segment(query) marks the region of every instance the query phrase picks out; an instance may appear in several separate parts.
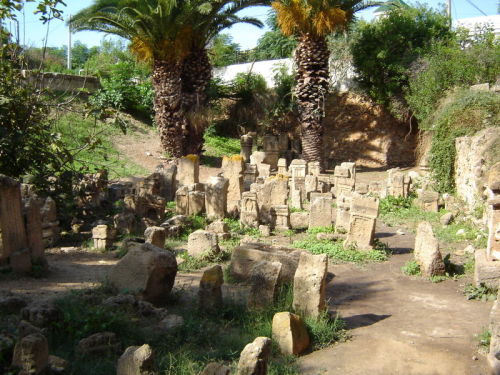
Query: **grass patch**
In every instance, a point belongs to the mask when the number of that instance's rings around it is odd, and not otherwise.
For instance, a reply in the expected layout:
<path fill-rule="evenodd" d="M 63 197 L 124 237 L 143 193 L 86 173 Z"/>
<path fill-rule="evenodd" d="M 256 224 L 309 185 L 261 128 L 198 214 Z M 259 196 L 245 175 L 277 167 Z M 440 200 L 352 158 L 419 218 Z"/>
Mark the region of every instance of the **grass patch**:
<path fill-rule="evenodd" d="M 485 327 L 481 333 L 477 335 L 477 338 L 479 342 L 480 348 L 487 353 L 489 350 L 491 338 L 492 335 L 490 330 L 486 328 Z"/>
<path fill-rule="evenodd" d="M 388 254 L 384 251 L 380 250 L 360 251 L 353 248 L 344 248 L 342 242 L 334 242 L 327 240 L 316 240 L 314 234 L 308 238 L 304 240 L 294 242 L 293 247 L 307 250 L 313 254 L 326 254 L 329 258 L 335 262 L 346 262 L 361 263 L 373 261 L 379 262 L 388 260 Z"/>
<path fill-rule="evenodd" d="M 73 167 L 78 170 L 91 170 L 108 169 L 110 178 L 128 177 L 147 174 L 146 170 L 121 154 L 114 146 L 112 142 L 113 137 L 122 133 L 119 128 L 104 123 L 72 113 L 68 113 L 60 117 L 54 126 L 55 132 L 59 133 L 63 142 L 70 151 L 74 158 Z"/>
<path fill-rule="evenodd" d="M 204 155 L 208 157 L 220 157 L 233 155 L 240 154 L 241 148 L 240 139 L 236 138 L 232 138 L 221 136 L 216 134 L 213 128 L 209 128 L 205 133 L 204 137 L 205 143 L 204 145 L 205 149 Z"/>
<path fill-rule="evenodd" d="M 192 272 L 211 265 L 219 264 L 226 261 L 230 259 L 231 252 L 224 249 L 220 249 L 222 250 L 217 254 L 213 254 L 209 253 L 194 257 L 186 253 L 182 253 L 180 256 L 184 261 L 178 265 L 178 270 L 181 272 Z"/>
<path fill-rule="evenodd" d="M 309 234 L 314 235 L 321 233 L 333 233 L 335 232 L 335 228 L 332 226 L 328 226 L 330 227 L 314 227 L 307 230 L 308 235 Z"/>
<path fill-rule="evenodd" d="M 414 260 L 410 260 L 405 263 L 405 264 L 401 269 L 404 274 L 410 276 L 420 276 L 421 274 L 420 265 Z"/>
<path fill-rule="evenodd" d="M 260 232 L 258 228 L 243 227 L 242 228 L 239 220 L 231 218 L 225 218 L 224 221 L 228 226 L 229 227 L 229 231 L 233 234 L 242 235 L 248 235 L 254 237 L 259 237 L 261 236 Z"/>

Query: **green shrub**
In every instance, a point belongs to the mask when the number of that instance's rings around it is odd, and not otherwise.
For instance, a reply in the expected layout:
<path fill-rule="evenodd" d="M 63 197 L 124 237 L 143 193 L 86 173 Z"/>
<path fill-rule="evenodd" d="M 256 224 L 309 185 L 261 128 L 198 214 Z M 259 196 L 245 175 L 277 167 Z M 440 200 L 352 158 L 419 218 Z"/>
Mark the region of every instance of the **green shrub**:
<path fill-rule="evenodd" d="M 448 18 L 443 11 L 438 12 L 424 6 L 397 8 L 390 11 L 384 16 L 370 23 L 361 22 L 355 31 L 353 44 L 351 48 L 353 56 L 354 65 L 359 75 L 358 80 L 361 87 L 367 90 L 368 94 L 377 101 L 390 107 L 391 111 L 397 115 L 406 115 L 408 111 L 407 105 L 404 99 L 404 90 L 408 86 L 410 65 L 420 56 L 427 52 L 434 40 L 445 40 L 451 37 Z"/>
<path fill-rule="evenodd" d="M 310 318 L 306 318 L 305 321 L 312 343 L 312 350 L 319 350 L 328 347 L 334 342 L 345 341 L 348 337 L 347 332 L 345 329 L 345 321 L 338 315 L 333 318 L 331 318 L 328 312 L 325 312 L 320 315 L 318 319 Z"/>
<path fill-rule="evenodd" d="M 429 161 L 432 172 L 433 179 L 436 185 L 436 189 L 441 192 L 453 192 L 455 188 L 454 177 L 456 152 L 455 143 L 456 137 L 471 135 L 482 129 L 493 126 L 500 126 L 500 97 L 494 93 L 463 90 L 456 93 L 451 93 L 439 108 L 432 116 L 432 128 L 433 135 Z"/>
<path fill-rule="evenodd" d="M 492 335 L 490 330 L 486 328 L 477 336 L 479 343 L 479 344 L 484 350 L 489 351 L 490 344 Z"/>
<path fill-rule="evenodd" d="M 494 288 L 491 288 L 482 283 L 478 287 L 471 284 L 466 285 L 464 293 L 468 300 L 492 301 L 496 300 L 497 298 L 498 289 Z"/>
<path fill-rule="evenodd" d="M 410 260 L 405 263 L 405 264 L 401 269 L 404 274 L 410 276 L 420 276 L 421 274 L 420 265 L 414 260 Z"/>

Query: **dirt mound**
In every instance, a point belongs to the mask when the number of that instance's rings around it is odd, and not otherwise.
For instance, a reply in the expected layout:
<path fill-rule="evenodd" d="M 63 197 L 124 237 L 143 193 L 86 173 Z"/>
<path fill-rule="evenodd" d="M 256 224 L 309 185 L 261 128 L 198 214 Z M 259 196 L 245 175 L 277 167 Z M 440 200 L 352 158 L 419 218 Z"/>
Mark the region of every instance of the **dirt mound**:
<path fill-rule="evenodd" d="M 390 113 L 381 106 L 376 104 L 367 97 L 353 92 L 332 95 L 327 99 L 326 108 L 324 147 L 325 157 L 332 166 L 345 161 L 356 161 L 357 165 L 372 168 L 379 168 L 397 166 L 412 166 L 415 162 L 415 151 L 417 143 L 417 129 L 411 129 L 409 123 L 402 122 L 393 117 Z"/>

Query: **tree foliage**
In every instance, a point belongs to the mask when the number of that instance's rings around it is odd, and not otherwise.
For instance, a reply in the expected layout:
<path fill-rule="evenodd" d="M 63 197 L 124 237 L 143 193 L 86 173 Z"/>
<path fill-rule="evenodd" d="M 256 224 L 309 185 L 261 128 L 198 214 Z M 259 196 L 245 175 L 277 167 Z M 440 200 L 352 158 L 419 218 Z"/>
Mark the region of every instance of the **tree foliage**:
<path fill-rule="evenodd" d="M 450 39 L 451 35 L 448 17 L 442 12 L 435 11 L 425 6 L 404 8 L 395 8 L 391 10 L 383 17 L 370 23 L 360 22 L 355 33 L 352 47 L 353 61 L 358 74 L 358 83 L 375 100 L 389 107 L 397 115 L 406 115 L 407 107 L 404 97 L 404 90 L 408 86 L 410 65 L 419 57 L 429 51 L 434 41 Z"/>
<path fill-rule="evenodd" d="M 241 48 L 239 44 L 235 43 L 230 35 L 226 34 L 220 34 L 214 38 L 211 44 L 209 51 L 210 61 L 214 67 L 222 67 L 234 64 L 240 62 L 240 56 Z"/>

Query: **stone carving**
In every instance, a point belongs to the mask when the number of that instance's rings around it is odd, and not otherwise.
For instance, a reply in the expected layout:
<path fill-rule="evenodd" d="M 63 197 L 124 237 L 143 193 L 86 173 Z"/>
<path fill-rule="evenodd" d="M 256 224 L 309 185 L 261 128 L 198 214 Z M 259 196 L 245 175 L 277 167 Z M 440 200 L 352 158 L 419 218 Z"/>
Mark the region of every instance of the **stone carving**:
<path fill-rule="evenodd" d="M 332 218 L 333 214 L 332 207 L 333 200 L 328 198 L 317 198 L 311 203 L 309 219 L 309 228 L 320 227 L 330 227 L 332 224 Z"/>
<path fill-rule="evenodd" d="M 229 184 L 228 180 L 222 177 L 211 177 L 209 181 L 206 186 L 205 195 L 205 202 L 207 218 L 210 220 L 214 220 L 223 219 L 226 215 L 228 186 Z"/>
<path fill-rule="evenodd" d="M 344 245 L 347 246 L 355 246 L 359 250 L 371 250 L 374 237 L 376 218 L 378 217 L 379 205 L 379 198 L 365 197 L 357 194 L 353 194 L 350 208 L 351 214 L 348 235 Z"/>
<path fill-rule="evenodd" d="M 290 214 L 288 205 L 275 205 L 277 206 L 273 206 L 272 210 L 273 222 L 275 230 L 281 231 L 285 231 L 290 229 Z"/>
<path fill-rule="evenodd" d="M 258 228 L 259 224 L 259 212 L 257 200 L 257 194 L 253 192 L 244 192 L 240 204 L 240 223 L 242 227 Z"/>

